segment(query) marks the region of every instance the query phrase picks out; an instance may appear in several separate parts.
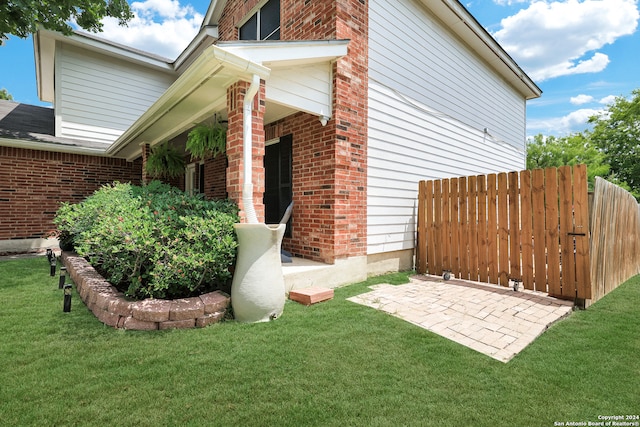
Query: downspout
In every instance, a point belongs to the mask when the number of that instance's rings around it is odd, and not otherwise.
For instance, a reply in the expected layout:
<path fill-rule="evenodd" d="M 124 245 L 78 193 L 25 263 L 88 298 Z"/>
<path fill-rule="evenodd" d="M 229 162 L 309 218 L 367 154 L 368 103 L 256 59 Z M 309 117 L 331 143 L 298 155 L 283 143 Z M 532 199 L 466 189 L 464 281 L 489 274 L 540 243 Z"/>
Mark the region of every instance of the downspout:
<path fill-rule="evenodd" d="M 255 96 L 260 86 L 260 77 L 256 74 L 254 74 L 250 85 L 244 97 L 243 104 L 243 186 L 242 199 L 247 223 L 254 224 L 258 223 L 253 200 L 252 167 L 252 105 Z"/>

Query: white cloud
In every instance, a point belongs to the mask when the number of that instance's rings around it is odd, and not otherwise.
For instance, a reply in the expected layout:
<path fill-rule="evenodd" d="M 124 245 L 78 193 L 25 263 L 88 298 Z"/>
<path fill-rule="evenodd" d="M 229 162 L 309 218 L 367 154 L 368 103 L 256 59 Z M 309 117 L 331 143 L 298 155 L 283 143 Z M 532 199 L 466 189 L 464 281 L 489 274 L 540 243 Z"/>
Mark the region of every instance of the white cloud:
<path fill-rule="evenodd" d="M 594 98 L 593 97 L 588 95 L 581 94 L 575 97 L 571 97 L 570 100 L 571 104 L 578 105 L 580 105 L 592 102 Z"/>
<path fill-rule="evenodd" d="M 501 20 L 501 28 L 494 35 L 499 42 L 533 79 L 540 81 L 565 75 L 600 72 L 609 64 L 609 57 L 597 50 L 623 36 L 632 34 L 636 30 L 640 16 L 636 0 L 587 0 L 581 1 L 573 0 L 548 2 L 537 0 L 514 15 Z"/>
<path fill-rule="evenodd" d="M 599 100 L 599 102 L 600 104 L 609 105 L 614 103 L 617 97 L 613 95 L 609 95 Z"/>
<path fill-rule="evenodd" d="M 203 15 L 197 13 L 191 5 L 183 6 L 176 0 L 146 0 L 141 2 L 133 2 L 130 7 L 136 16 L 125 26 L 120 26 L 115 18 L 104 18 L 103 32 L 98 35 L 108 40 L 172 59 L 176 58 L 184 49 L 197 33 L 203 20 Z"/>
<path fill-rule="evenodd" d="M 502 6 L 510 6 L 517 3 L 523 3 L 528 1 L 530 0 L 493 0 L 495 4 Z"/>
<path fill-rule="evenodd" d="M 527 124 L 527 130 L 529 134 L 535 134 L 542 133 L 548 135 L 566 135 L 573 132 L 583 131 L 588 128 L 587 122 L 590 117 L 601 113 L 605 110 L 589 109 L 585 108 L 574 111 L 564 116 L 559 117 L 529 120 Z"/>

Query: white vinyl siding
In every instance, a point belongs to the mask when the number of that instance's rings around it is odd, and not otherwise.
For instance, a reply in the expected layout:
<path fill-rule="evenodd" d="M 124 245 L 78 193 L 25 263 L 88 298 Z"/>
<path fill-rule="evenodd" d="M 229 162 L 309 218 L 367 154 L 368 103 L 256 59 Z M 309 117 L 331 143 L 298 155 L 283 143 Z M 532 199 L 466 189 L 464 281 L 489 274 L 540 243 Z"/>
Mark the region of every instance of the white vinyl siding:
<path fill-rule="evenodd" d="M 331 116 L 332 102 L 332 72 L 330 63 L 319 63 L 307 66 L 291 68 L 274 68 L 266 83 L 265 92 L 267 100 L 315 115 Z"/>
<path fill-rule="evenodd" d="M 61 44 L 56 56 L 56 100 L 55 107 L 57 119 L 56 136 L 74 138 L 92 141 L 110 143 L 114 141 L 144 113 L 175 80 L 175 76 L 111 57 Z"/>
<path fill-rule="evenodd" d="M 414 248 L 417 215 L 417 189 L 419 180 L 524 169 L 525 153 L 525 99 L 461 42 L 444 28 L 417 0 L 386 1 L 370 0 L 369 56 L 368 217 L 368 254 Z"/>

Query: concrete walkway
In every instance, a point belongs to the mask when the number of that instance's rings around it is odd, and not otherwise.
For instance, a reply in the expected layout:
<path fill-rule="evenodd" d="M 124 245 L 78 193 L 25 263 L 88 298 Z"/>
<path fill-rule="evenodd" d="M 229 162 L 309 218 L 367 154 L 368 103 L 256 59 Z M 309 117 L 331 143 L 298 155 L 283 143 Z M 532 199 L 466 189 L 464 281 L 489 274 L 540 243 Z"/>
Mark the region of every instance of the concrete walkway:
<path fill-rule="evenodd" d="M 412 323 L 493 358 L 506 363 L 539 336 L 553 323 L 572 313 L 573 302 L 555 299 L 539 292 L 525 290 L 519 291 L 495 285 L 452 279 L 445 282 L 441 278 L 434 276 L 414 276 L 408 284 L 398 285 L 383 284 L 372 286 L 370 292 L 349 298 L 350 301 L 378 309 Z"/>

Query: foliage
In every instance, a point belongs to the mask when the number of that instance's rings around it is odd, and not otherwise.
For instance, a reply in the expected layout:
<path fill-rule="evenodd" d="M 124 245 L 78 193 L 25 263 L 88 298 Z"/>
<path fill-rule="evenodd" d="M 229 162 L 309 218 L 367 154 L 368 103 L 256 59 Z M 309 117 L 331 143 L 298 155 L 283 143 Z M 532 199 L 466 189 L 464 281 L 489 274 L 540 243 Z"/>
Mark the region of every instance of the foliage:
<path fill-rule="evenodd" d="M 212 125 L 201 124 L 192 129 L 187 136 L 186 148 L 191 152 L 192 158 L 198 158 L 203 159 L 210 156 L 213 157 L 226 151 L 226 129 L 220 124 L 216 122 Z"/>
<path fill-rule="evenodd" d="M 589 184 L 593 185 L 596 176 L 600 176 L 632 193 L 640 201 L 640 89 L 635 89 L 631 100 L 620 96 L 605 110 L 589 119 L 589 123 L 593 125 L 593 129 L 565 137 L 558 138 L 551 136 L 536 135 L 529 144 L 527 150 L 527 169 L 563 166 L 583 163 L 587 165 Z"/>
<path fill-rule="evenodd" d="M 0 90 L 0 100 L 13 100 L 13 98 L 11 94 L 4 88 Z"/>
<path fill-rule="evenodd" d="M 227 322 L 198 329 L 155 331 L 124 331 L 106 327 L 73 295 L 71 313 L 63 313 L 57 277 L 50 277 L 46 257 L 0 261 L 2 310 L 0 314 L 0 360 L 4 361 L 0 376 L 0 420 L 8 426 L 67 425 L 87 426 L 132 425 L 145 426 L 185 425 L 198 426 L 427 426 L 552 426 L 555 422 L 598 421 L 598 414 L 638 414 L 639 354 L 640 350 L 638 304 L 640 297 L 640 277 L 633 278 L 584 311 L 577 311 L 553 325 L 509 363 L 502 363 L 393 316 L 345 300 L 368 290 L 373 283 L 395 283 L 387 276 L 335 289 L 335 299 L 308 307 L 288 300 L 283 316 L 274 322 L 258 324 Z"/>
<path fill-rule="evenodd" d="M 181 176 L 185 170 L 185 163 L 183 155 L 172 145 L 170 145 L 167 141 L 152 148 L 145 164 L 145 170 L 152 178 L 173 178 Z"/>
<path fill-rule="evenodd" d="M 545 137 L 540 134 L 536 135 L 527 147 L 527 169 L 555 167 L 566 165 L 587 164 L 588 181 L 591 187 L 593 184 L 596 176 L 610 178 L 610 167 L 605 161 L 604 155 L 595 147 L 585 135 L 581 133 L 577 133 L 566 137 L 557 138 L 553 136 Z"/>
<path fill-rule="evenodd" d="M 238 222 L 238 206 L 228 201 L 206 201 L 199 195 L 192 196 L 155 180 L 147 186 L 141 187 L 117 183 L 103 187 L 81 203 L 75 205 L 63 204 L 58 211 L 55 221 L 61 233 L 72 235 L 77 253 L 85 257 L 104 274 L 106 279 L 130 296 L 136 298 L 175 298 L 196 295 L 223 288 L 231 277 L 229 268 L 235 260 L 237 244 L 233 224 Z"/>
<path fill-rule="evenodd" d="M 590 136 L 592 143 L 601 150 L 611 167 L 612 172 L 616 174 L 620 181 L 626 182 L 636 196 L 640 195 L 640 88 L 632 91 L 632 98 L 617 97 L 613 104 L 609 105 L 606 111 L 590 118 L 589 122 L 594 126 Z"/>
<path fill-rule="evenodd" d="M 0 39 L 6 38 L 10 34 L 24 38 L 37 31 L 40 25 L 45 29 L 60 32 L 67 35 L 72 34 L 72 28 L 67 22 L 74 21 L 83 29 L 94 32 L 101 31 L 103 25 L 101 21 L 104 17 L 113 17 L 118 19 L 120 25 L 125 25 L 133 16 L 127 0 L 9 0 L 0 2 Z"/>

